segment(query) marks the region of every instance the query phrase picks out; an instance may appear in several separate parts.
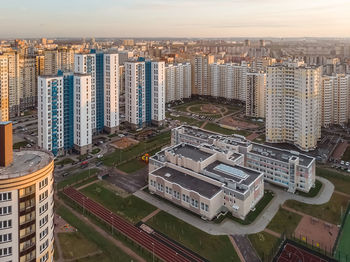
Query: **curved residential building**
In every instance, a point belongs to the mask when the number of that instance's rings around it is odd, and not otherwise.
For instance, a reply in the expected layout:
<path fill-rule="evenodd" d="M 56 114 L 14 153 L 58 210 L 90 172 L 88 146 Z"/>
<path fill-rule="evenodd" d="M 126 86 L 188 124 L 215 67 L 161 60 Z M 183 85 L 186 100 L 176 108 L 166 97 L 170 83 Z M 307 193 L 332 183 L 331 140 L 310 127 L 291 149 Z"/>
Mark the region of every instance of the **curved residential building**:
<path fill-rule="evenodd" d="M 11 122 L 0 122 L 0 261 L 40 262 L 53 261 L 54 226 L 53 217 L 54 219 L 53 178 L 54 162 L 53 155 L 47 151 L 27 150 L 12 153 L 12 126 Z"/>

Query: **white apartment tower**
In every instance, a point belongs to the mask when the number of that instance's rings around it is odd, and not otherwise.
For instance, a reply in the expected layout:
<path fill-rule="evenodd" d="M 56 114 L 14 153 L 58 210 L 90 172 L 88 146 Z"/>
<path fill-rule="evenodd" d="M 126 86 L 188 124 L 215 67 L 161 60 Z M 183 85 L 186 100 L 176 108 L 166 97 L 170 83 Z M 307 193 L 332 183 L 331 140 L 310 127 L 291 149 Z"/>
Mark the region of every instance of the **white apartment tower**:
<path fill-rule="evenodd" d="M 289 143 L 293 144 L 303 151 L 314 150 L 317 146 L 317 142 L 321 135 L 321 109 L 320 105 L 321 99 L 321 95 L 320 91 L 321 85 L 321 69 L 318 67 L 309 67 L 295 63 L 290 63 L 286 64 L 278 65 L 268 67 L 267 72 L 266 112 L 266 141 L 270 143 Z"/>
<path fill-rule="evenodd" d="M 152 99 L 151 106 L 152 114 L 151 112 L 152 123 L 159 126 L 163 125 L 165 118 L 165 62 L 151 62 L 151 97 Z M 146 90 L 147 92 L 147 85 Z M 147 98 L 146 101 L 147 103 Z"/>
<path fill-rule="evenodd" d="M 9 120 L 9 95 L 8 74 L 8 60 L 6 56 L 2 55 L 1 57 L 0 55 L 0 122 Z"/>
<path fill-rule="evenodd" d="M 209 65 L 213 63 L 214 63 L 214 56 L 212 55 L 205 55 L 201 54 L 203 55 L 197 55 L 195 56 L 193 61 L 192 62 L 192 89 L 193 87 L 192 93 L 198 95 L 208 96 L 211 95 L 210 89 L 209 72 Z"/>
<path fill-rule="evenodd" d="M 144 126 L 146 121 L 146 109 L 145 102 L 146 104 L 145 89 L 145 62 L 125 62 L 125 119 L 132 127 L 136 128 L 140 128 Z"/>
<path fill-rule="evenodd" d="M 344 125 L 348 123 L 349 115 L 349 111 L 350 79 L 350 75 L 339 74 L 332 76 L 322 76 L 321 93 L 321 118 L 322 126 L 327 127 L 335 124 L 340 125 Z"/>
<path fill-rule="evenodd" d="M 90 113 L 92 129 L 95 134 L 96 128 L 96 54 L 75 54 L 74 61 L 74 73 L 83 74 L 90 74 L 91 76 L 91 101 L 90 99 L 91 108 Z"/>
<path fill-rule="evenodd" d="M 79 74 L 75 73 L 74 76 L 74 148 L 82 154 L 86 154 L 92 147 L 92 101 L 92 79 L 91 75 L 87 74 Z"/>
<path fill-rule="evenodd" d="M 170 64 L 165 67 L 166 94 L 166 103 L 173 101 L 181 100 L 185 98 L 191 98 L 191 64 L 187 63 L 181 64 Z"/>
<path fill-rule="evenodd" d="M 38 79 L 38 146 L 52 152 L 55 156 L 62 150 L 64 146 L 63 113 L 63 77 L 53 76 L 39 76 Z"/>
<path fill-rule="evenodd" d="M 114 133 L 118 130 L 119 124 L 119 64 L 119 59 L 118 54 L 104 54 L 104 127 L 106 131 L 110 133 Z"/>
<path fill-rule="evenodd" d="M 264 73 L 247 73 L 247 80 L 246 103 L 246 115 L 250 117 L 265 118 L 265 105 L 266 83 L 266 74 Z"/>

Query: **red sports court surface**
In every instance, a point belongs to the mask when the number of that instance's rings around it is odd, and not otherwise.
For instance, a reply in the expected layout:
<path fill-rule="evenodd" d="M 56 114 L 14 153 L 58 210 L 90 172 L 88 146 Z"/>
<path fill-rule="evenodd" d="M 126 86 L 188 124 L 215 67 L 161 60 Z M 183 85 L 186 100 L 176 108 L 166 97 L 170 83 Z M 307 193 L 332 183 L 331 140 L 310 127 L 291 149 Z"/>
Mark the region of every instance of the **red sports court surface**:
<path fill-rule="evenodd" d="M 96 202 L 90 199 L 80 192 L 70 186 L 69 188 L 64 189 L 63 193 L 72 200 L 84 208 L 84 210 L 88 211 L 110 225 L 115 229 L 152 253 L 156 256 L 165 261 L 178 262 L 188 262 L 192 261 L 199 262 L 203 260 L 185 249 L 173 243 L 165 242 L 160 241 L 151 235 L 139 228 L 131 224 Z"/>
<path fill-rule="evenodd" d="M 307 251 L 290 244 L 286 244 L 283 249 L 276 261 L 279 262 L 326 262 L 329 260 L 326 260 L 315 255 Z"/>

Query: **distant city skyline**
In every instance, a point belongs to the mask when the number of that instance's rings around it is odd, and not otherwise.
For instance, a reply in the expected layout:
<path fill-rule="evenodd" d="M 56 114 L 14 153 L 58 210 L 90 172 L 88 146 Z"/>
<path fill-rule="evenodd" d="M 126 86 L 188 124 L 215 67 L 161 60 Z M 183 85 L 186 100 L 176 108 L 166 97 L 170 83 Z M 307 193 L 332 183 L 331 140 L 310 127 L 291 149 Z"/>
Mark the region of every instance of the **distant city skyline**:
<path fill-rule="evenodd" d="M 332 2 L 324 0 L 295 0 L 291 2 L 275 0 L 150 0 L 122 0 L 118 1 L 108 0 L 70 0 L 54 1 L 35 0 L 29 1 L 19 0 L 5 2 L 1 4 L 0 29 L 0 38 L 53 37 L 254 37 L 350 37 L 350 20 L 349 16 L 350 4 L 349 0 L 333 0 Z"/>

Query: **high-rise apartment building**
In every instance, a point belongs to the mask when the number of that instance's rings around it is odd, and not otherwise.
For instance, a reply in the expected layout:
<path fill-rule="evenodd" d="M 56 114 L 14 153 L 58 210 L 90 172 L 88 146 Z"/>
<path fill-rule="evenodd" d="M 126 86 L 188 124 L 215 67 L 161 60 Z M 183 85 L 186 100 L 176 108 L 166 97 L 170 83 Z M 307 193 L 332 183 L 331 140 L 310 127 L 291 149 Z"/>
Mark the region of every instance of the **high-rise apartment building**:
<path fill-rule="evenodd" d="M 28 108 L 34 108 L 37 103 L 37 90 L 36 67 L 36 58 L 33 56 L 19 56 L 19 77 L 20 107 L 20 111 Z"/>
<path fill-rule="evenodd" d="M 192 63 L 192 89 L 193 87 L 192 93 L 196 95 L 198 95 L 209 96 L 211 93 L 210 89 L 209 70 L 209 65 L 213 63 L 214 63 L 214 56 L 212 55 L 205 55 L 201 54 L 203 55 L 196 55 L 193 60 Z"/>
<path fill-rule="evenodd" d="M 0 122 L 9 120 L 9 94 L 8 75 L 8 60 L 6 56 L 2 55 L 0 57 Z"/>
<path fill-rule="evenodd" d="M 86 154 L 88 152 L 92 149 L 92 128 L 93 124 L 91 112 L 92 112 L 92 78 L 90 74 L 80 74 L 76 73 L 74 76 L 74 133 L 74 148 L 82 154 Z"/>
<path fill-rule="evenodd" d="M 321 86 L 321 120 L 322 126 L 327 127 L 334 124 L 339 125 L 345 125 L 348 123 L 349 115 L 350 76 L 350 75 L 338 74 L 331 76 L 323 76 Z"/>
<path fill-rule="evenodd" d="M 317 67 L 310 67 L 296 63 L 288 63 L 269 67 L 268 66 L 267 73 L 266 112 L 266 141 L 270 143 L 282 143 L 287 142 L 295 145 L 300 149 L 304 151 L 314 150 L 317 146 L 317 142 L 321 135 L 321 109 L 320 105 L 321 99 L 321 95 L 320 91 L 321 85 L 321 69 Z"/>
<path fill-rule="evenodd" d="M 214 63 L 210 65 L 210 74 L 209 83 L 211 92 L 210 95 L 216 97 L 222 97 L 228 99 L 234 99 L 238 100 L 245 101 L 246 97 L 247 79 L 247 66 L 244 62 L 240 65 L 231 63 L 222 64 L 218 63 Z"/>
<path fill-rule="evenodd" d="M 43 56 L 44 54 L 44 75 L 53 76 L 51 75 L 56 75 L 59 69 L 58 62 L 58 50 L 45 50 Z"/>
<path fill-rule="evenodd" d="M 266 84 L 266 74 L 264 73 L 247 73 L 247 80 L 246 103 L 246 115 L 250 117 L 265 118 L 265 111 L 266 107 L 265 106 Z"/>
<path fill-rule="evenodd" d="M 8 59 L 8 75 L 9 97 L 9 109 L 10 117 L 18 116 L 20 113 L 20 95 L 21 95 L 19 82 L 19 55 L 15 52 L 10 52 L 4 54 Z"/>
<path fill-rule="evenodd" d="M 63 47 L 58 49 L 58 56 L 57 60 L 58 64 L 58 69 L 63 71 L 66 72 L 73 72 L 74 70 L 74 50 L 68 47 Z"/>
<path fill-rule="evenodd" d="M 12 152 L 12 122 L 0 122 L 0 210 L 1 214 L 0 219 L 0 261 L 40 261 L 40 262 L 53 261 L 54 251 L 54 178 L 53 174 L 54 166 L 54 159 L 52 154 L 46 151 L 27 150 L 15 152 Z"/>
<path fill-rule="evenodd" d="M 119 58 L 118 54 L 104 54 L 104 114 L 104 129 L 110 133 L 114 133 L 118 130 L 119 126 L 119 66 Z"/>
<path fill-rule="evenodd" d="M 91 102 L 90 100 L 91 108 L 90 114 L 91 120 L 91 122 L 93 133 L 96 133 L 96 100 L 97 96 L 96 79 L 96 70 L 97 72 L 96 65 L 96 53 L 91 53 L 93 54 L 75 54 L 75 67 L 74 71 L 75 73 L 84 74 L 90 74 L 91 76 Z M 101 65 L 101 63 L 98 64 L 103 67 L 103 61 Z M 99 89 L 99 94 L 101 93 Z M 98 60 L 101 61 L 101 58 Z M 98 75 L 101 76 L 101 73 Z M 103 78 L 103 74 L 102 72 L 102 76 Z M 102 89 L 102 93 L 103 95 L 103 91 Z M 102 112 L 103 114 L 103 109 Z"/>
<path fill-rule="evenodd" d="M 159 125 L 163 124 L 165 117 L 165 62 L 141 61 L 125 62 L 125 110 L 126 120 L 131 126 L 133 128 L 137 129 L 153 123 Z"/>
<path fill-rule="evenodd" d="M 38 81 L 38 144 L 40 147 L 52 152 L 56 156 L 64 147 L 63 108 L 63 93 L 64 89 L 63 87 L 64 83 L 62 75 L 58 77 L 48 76 L 39 76 Z"/>
<path fill-rule="evenodd" d="M 185 98 L 191 98 L 191 63 L 181 63 L 179 64 L 170 64 L 165 67 L 166 94 L 166 101 L 167 103 L 172 101 L 181 100 Z"/>

